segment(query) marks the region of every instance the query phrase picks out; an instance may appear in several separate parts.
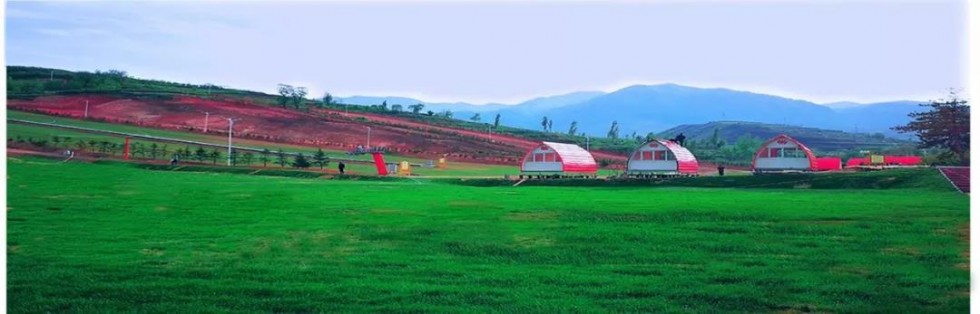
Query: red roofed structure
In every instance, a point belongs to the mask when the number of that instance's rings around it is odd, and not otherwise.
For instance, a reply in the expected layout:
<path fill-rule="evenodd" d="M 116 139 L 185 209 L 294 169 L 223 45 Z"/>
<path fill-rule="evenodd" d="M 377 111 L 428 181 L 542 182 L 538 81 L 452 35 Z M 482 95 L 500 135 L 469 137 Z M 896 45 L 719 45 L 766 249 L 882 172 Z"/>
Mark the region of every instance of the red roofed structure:
<path fill-rule="evenodd" d="M 629 159 L 627 165 L 627 174 L 632 175 L 661 174 L 680 174 L 693 175 L 697 174 L 699 169 L 698 162 L 693 154 L 687 149 L 673 141 L 657 139 L 643 144 L 635 149 Z"/>
<path fill-rule="evenodd" d="M 756 172 L 801 171 L 818 171 L 818 166 L 817 158 L 810 149 L 800 142 L 784 134 L 775 137 L 765 142 L 756 153 L 753 162 L 752 170 Z"/>
<path fill-rule="evenodd" d="M 527 153 L 523 159 L 520 167 L 522 174 L 552 174 L 575 175 L 595 175 L 598 169 L 597 164 L 591 153 L 577 145 L 551 142 L 543 142 Z"/>

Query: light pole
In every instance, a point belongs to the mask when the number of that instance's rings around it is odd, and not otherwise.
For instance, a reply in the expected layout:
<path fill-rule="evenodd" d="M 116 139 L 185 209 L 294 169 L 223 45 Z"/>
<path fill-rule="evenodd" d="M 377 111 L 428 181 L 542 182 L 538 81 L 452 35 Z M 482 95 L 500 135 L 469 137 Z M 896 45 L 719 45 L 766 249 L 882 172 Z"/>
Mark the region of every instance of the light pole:
<path fill-rule="evenodd" d="M 367 143 L 366 148 L 369 149 L 370 149 L 370 145 L 371 127 L 369 126 L 367 126 Z"/>
<path fill-rule="evenodd" d="M 204 128 L 203 133 L 207 133 L 208 132 L 208 128 L 209 112 L 205 112 L 206 116 L 204 123 Z"/>
<path fill-rule="evenodd" d="M 589 151 L 589 137 L 590 136 L 586 135 L 586 150 Z"/>
<path fill-rule="evenodd" d="M 227 155 L 228 153 L 227 165 L 231 167 L 231 162 L 232 140 L 232 133 L 234 120 L 231 118 L 227 118 L 229 126 L 228 131 L 228 150 Z"/>
<path fill-rule="evenodd" d="M 492 142 L 492 135 L 491 131 L 492 125 L 488 123 L 487 125 L 488 129 L 488 141 L 491 142 Z"/>
<path fill-rule="evenodd" d="M 87 100 L 85 100 L 85 106 L 83 118 L 87 118 L 88 113 L 89 101 Z"/>

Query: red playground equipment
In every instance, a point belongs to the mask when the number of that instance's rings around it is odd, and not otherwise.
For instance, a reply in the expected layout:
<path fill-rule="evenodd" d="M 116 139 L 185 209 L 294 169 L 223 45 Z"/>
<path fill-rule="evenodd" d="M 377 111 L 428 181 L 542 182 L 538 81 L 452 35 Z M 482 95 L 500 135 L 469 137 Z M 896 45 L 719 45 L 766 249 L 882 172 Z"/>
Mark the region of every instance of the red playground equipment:
<path fill-rule="evenodd" d="M 379 176 L 384 176 L 388 175 L 388 171 L 384 159 L 383 154 L 380 152 L 372 152 L 374 163 L 376 167 Z"/>

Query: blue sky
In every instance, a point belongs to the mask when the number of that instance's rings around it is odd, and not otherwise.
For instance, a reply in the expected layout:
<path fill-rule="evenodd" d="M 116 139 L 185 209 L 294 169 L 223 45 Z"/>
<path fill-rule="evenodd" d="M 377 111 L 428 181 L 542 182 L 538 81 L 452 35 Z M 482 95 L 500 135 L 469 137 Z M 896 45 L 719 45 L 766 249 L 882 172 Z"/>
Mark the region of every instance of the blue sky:
<path fill-rule="evenodd" d="M 523 4 L 512 2 L 362 2 L 6 2 L 6 64 L 50 67 L 74 70 L 120 69 L 138 77 L 209 84 L 273 92 L 278 82 L 309 87 L 313 96 L 328 91 L 337 96 L 367 95 L 416 97 L 429 101 L 518 102 L 533 97 L 585 90 L 610 91 L 633 84 L 675 83 L 703 87 L 725 87 L 823 102 L 846 101 L 866 102 L 905 99 L 932 99 L 944 96 L 948 88 L 966 88 L 966 5 L 964 1 L 896 2 L 793 1 L 695 2 L 666 1 L 662 2 L 592 2 Z"/>

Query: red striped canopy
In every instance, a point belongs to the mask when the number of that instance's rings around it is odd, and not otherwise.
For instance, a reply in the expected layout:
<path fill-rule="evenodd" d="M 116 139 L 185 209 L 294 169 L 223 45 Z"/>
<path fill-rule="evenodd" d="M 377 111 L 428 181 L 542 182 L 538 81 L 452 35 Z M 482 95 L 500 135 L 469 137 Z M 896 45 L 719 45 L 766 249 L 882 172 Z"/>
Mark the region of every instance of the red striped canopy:
<path fill-rule="evenodd" d="M 524 172 L 524 163 L 529 155 L 536 150 L 534 149 L 547 147 L 554 151 L 558 156 L 558 162 L 562 162 L 562 172 L 596 173 L 599 168 L 592 154 L 577 145 L 551 142 L 542 142 L 540 146 L 530 149 L 522 160 L 521 169 Z"/>
<path fill-rule="evenodd" d="M 693 154 L 687 149 L 675 142 L 669 140 L 655 139 L 640 146 L 633 150 L 637 152 L 642 148 L 646 146 L 657 147 L 657 145 L 661 145 L 668 149 L 674 156 L 677 163 L 677 172 L 684 174 L 697 174 L 699 167 L 698 162 Z M 630 161 L 634 158 L 636 153 L 629 155 L 631 156 Z M 644 153 L 649 153 L 649 151 L 645 151 Z"/>

